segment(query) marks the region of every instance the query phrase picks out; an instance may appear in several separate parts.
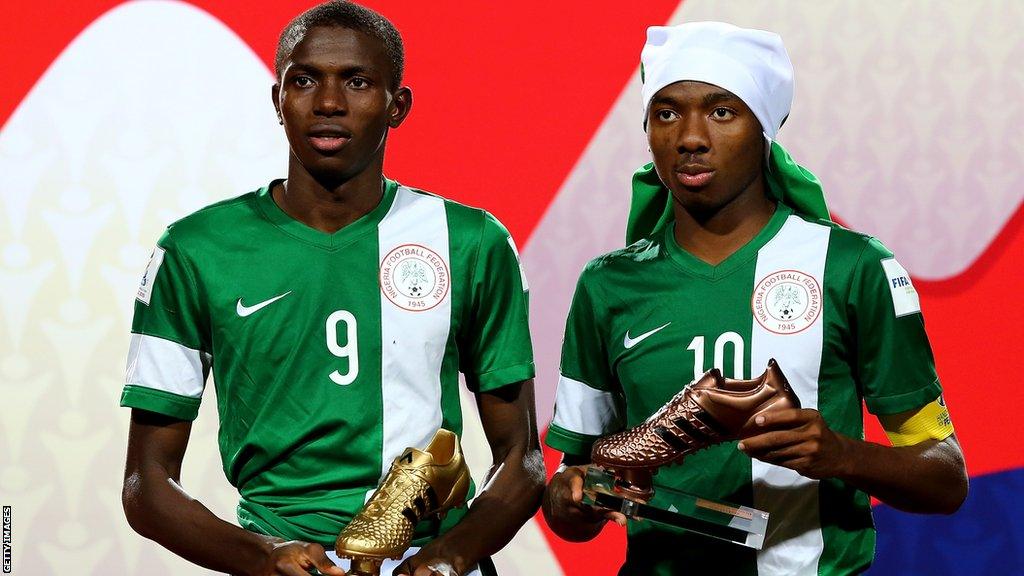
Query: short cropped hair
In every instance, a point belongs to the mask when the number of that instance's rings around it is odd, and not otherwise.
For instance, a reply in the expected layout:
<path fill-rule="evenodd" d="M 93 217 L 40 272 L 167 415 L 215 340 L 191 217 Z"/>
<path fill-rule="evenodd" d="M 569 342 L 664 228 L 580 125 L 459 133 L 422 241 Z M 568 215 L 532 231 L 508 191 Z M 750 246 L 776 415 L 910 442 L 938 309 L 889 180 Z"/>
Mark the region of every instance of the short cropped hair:
<path fill-rule="evenodd" d="M 309 30 L 318 27 L 342 27 L 360 32 L 379 40 L 382 44 L 392 66 L 391 82 L 394 89 L 400 86 L 404 72 L 404 46 L 400 33 L 390 21 L 375 11 L 349 1 L 332 0 L 316 6 L 295 17 L 284 29 L 279 38 L 275 58 L 275 72 L 279 80 L 284 62 Z"/>

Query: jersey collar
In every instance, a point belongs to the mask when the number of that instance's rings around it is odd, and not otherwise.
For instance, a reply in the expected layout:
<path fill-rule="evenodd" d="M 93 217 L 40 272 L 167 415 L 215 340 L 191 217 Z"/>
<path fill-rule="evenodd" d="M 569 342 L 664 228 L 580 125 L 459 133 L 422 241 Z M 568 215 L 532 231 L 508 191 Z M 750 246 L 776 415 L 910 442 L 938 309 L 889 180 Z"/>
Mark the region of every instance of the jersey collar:
<path fill-rule="evenodd" d="M 388 212 L 394 200 L 399 185 L 395 181 L 384 178 L 383 183 L 383 195 L 378 205 L 367 214 L 332 234 L 317 230 L 295 219 L 282 210 L 275 202 L 270 191 L 284 179 L 277 179 L 257 191 L 257 204 L 263 214 L 270 222 L 289 235 L 329 250 L 334 250 L 340 248 L 366 233 L 377 230 L 377 226 Z"/>
<path fill-rule="evenodd" d="M 780 202 L 768 222 L 757 235 L 723 261 L 716 265 L 712 265 L 692 255 L 677 244 L 674 235 L 674 222 L 670 225 L 665 227 L 663 242 L 672 261 L 689 273 L 712 280 L 723 278 L 740 268 L 756 256 L 757 252 L 775 236 L 782 227 L 789 216 L 793 214 L 793 210 Z"/>

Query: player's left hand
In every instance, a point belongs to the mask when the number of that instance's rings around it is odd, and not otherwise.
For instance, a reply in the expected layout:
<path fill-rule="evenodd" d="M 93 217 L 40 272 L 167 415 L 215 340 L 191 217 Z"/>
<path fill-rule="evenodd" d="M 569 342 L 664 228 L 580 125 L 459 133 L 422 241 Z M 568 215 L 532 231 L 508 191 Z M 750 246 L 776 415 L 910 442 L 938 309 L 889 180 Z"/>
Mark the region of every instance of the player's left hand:
<path fill-rule="evenodd" d="M 813 409 L 787 409 L 760 415 L 755 420 L 758 431 L 740 441 L 738 448 L 751 457 L 762 461 L 791 469 L 808 478 L 821 479 L 843 476 L 848 459 L 846 455 L 846 438 L 832 431 L 827 425 L 818 411 Z"/>
<path fill-rule="evenodd" d="M 415 554 L 404 561 L 393 571 L 393 575 L 422 576 L 462 576 L 468 572 L 468 567 L 463 559 L 459 556 L 443 549 L 443 542 L 438 539 L 425 546 Z"/>

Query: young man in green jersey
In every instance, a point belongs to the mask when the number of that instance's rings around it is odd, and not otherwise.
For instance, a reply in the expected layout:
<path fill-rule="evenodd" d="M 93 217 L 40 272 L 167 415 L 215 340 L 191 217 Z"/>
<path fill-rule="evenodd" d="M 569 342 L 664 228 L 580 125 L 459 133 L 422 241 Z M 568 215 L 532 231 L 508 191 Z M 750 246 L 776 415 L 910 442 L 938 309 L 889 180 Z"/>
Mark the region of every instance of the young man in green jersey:
<path fill-rule="evenodd" d="M 207 207 L 171 225 L 161 237 L 138 291 L 123 404 L 132 408 L 123 503 L 133 529 L 198 565 L 233 574 L 345 574 L 327 550 L 407 446 L 423 448 L 439 428 L 462 432 L 458 379 L 460 370 L 475 394 L 495 462 L 488 489 L 444 519 L 419 522 L 413 547 L 395 574 L 487 574 L 488 556 L 503 547 L 536 510 L 543 490 L 543 468 L 536 431 L 532 382 L 534 370 L 527 320 L 527 288 L 509 232 L 488 213 L 409 188 L 381 175 L 387 132 L 403 123 L 413 103 L 410 89 L 401 85 L 404 53 L 398 31 L 379 14 L 347 2 L 328 2 L 299 15 L 280 35 L 272 100 L 291 147 L 287 177 L 248 194 Z M 182 458 L 211 366 L 217 390 L 220 450 L 227 479 L 239 490 L 238 525 L 220 520 L 179 486 Z"/>
<path fill-rule="evenodd" d="M 763 550 L 758 551 L 643 522 L 629 522 L 627 558 L 620 574 L 849 574 L 867 569 L 874 555 L 874 538 L 869 495 L 906 511 L 952 514 L 966 498 L 967 479 L 963 458 L 945 408 L 919 306 L 909 275 L 879 241 L 831 223 L 818 182 L 772 141 L 791 108 L 792 66 L 777 34 L 706 22 L 650 28 L 643 54 L 645 125 L 654 162 L 636 174 L 627 248 L 593 259 L 581 274 L 567 324 L 555 416 L 546 441 L 565 454 L 563 470 L 550 481 L 543 510 L 553 530 L 568 540 L 588 540 L 610 519 L 625 523 L 623 516 L 581 505 L 583 474 L 596 438 L 639 425 L 671 399 L 688 382 L 715 366 L 730 378 L 754 378 L 775 357 L 804 407 L 782 410 L 756 419 L 761 431 L 739 441 L 713 446 L 659 471 L 654 485 L 767 510 L 772 515 Z M 863 442 L 862 402 L 881 419 L 894 447 Z"/>

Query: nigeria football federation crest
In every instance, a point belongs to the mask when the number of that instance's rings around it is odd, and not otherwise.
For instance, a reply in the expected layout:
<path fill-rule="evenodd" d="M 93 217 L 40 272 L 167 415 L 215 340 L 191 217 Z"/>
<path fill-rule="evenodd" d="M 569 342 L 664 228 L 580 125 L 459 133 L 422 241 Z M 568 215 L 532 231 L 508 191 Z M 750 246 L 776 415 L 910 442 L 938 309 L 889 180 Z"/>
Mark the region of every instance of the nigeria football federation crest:
<path fill-rule="evenodd" d="M 751 306 L 756 321 L 768 331 L 778 334 L 793 334 L 803 331 L 814 323 L 822 312 L 822 295 L 819 282 L 812 276 L 796 270 L 781 270 L 768 275 L 757 284 L 753 292 Z"/>
<path fill-rule="evenodd" d="M 395 305 L 410 311 L 423 311 L 433 308 L 443 301 L 448 293 L 450 285 L 450 275 L 448 265 L 441 256 L 427 247 L 415 244 L 405 244 L 392 249 L 382 260 L 379 275 L 379 279 L 382 292 Z"/>

